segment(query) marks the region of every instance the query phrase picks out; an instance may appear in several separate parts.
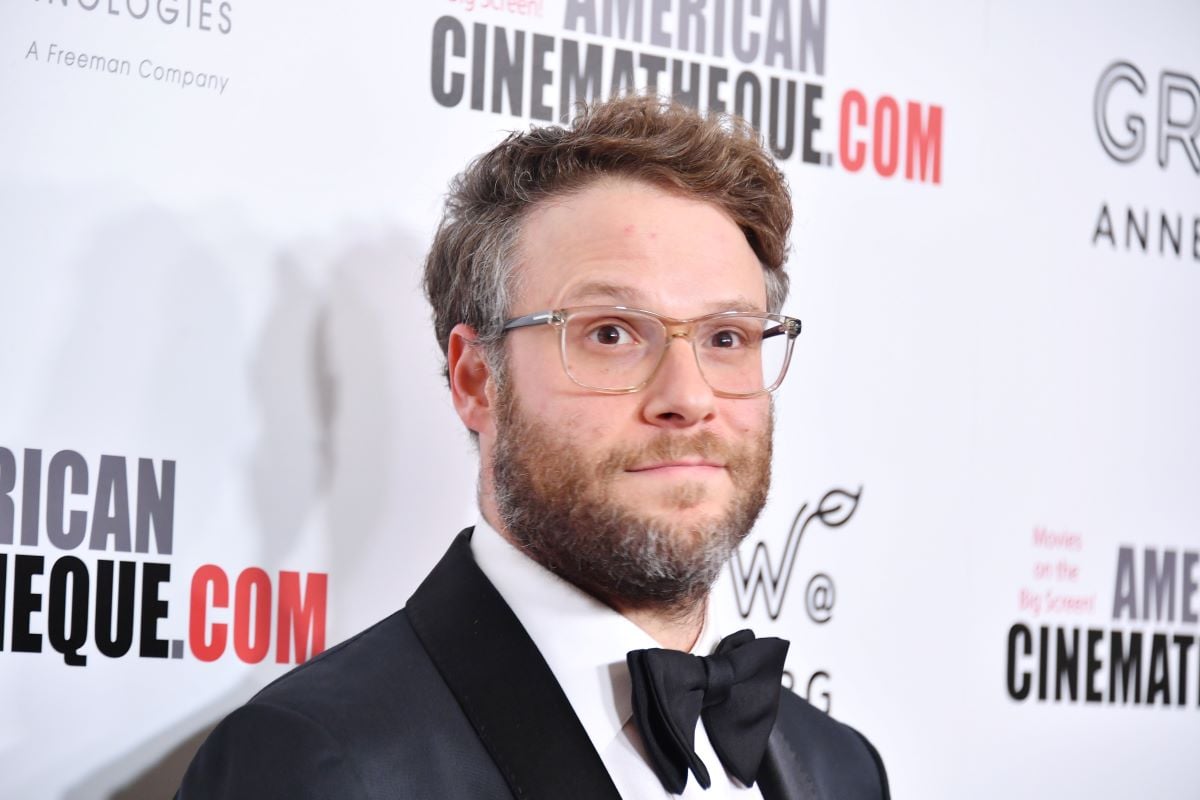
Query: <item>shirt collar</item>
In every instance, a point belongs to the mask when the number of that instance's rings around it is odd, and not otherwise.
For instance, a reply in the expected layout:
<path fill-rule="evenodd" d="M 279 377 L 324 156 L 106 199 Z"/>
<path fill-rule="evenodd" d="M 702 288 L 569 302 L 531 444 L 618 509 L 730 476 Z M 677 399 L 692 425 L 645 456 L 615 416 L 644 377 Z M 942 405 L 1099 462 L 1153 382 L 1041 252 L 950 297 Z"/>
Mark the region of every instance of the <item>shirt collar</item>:
<path fill-rule="evenodd" d="M 631 689 L 626 657 L 631 650 L 659 647 L 658 643 L 647 633 L 618 612 L 547 570 L 506 540 L 480 516 L 471 539 L 471 549 L 476 562 L 518 618 L 554 674 L 598 753 L 619 734 L 632 715 Z M 707 619 L 693 651 L 707 653 L 715 643 Z"/>

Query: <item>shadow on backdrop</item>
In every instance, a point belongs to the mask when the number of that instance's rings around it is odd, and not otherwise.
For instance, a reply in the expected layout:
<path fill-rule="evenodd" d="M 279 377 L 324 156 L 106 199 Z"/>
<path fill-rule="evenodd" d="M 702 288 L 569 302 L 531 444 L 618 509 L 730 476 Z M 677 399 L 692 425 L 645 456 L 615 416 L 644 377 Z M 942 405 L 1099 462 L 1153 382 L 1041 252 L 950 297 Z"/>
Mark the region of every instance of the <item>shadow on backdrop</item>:
<path fill-rule="evenodd" d="M 355 242 L 332 260 L 293 251 L 276 258 L 271 303 L 249 359 L 242 348 L 232 354 L 236 364 L 250 364 L 244 380 L 216 391 L 248 392 L 259 428 L 244 479 L 252 496 L 258 563 L 269 569 L 285 561 L 304 531 L 316 528 L 329 549 L 330 594 L 327 605 L 351 624 L 338 628 L 342 638 L 404 604 L 405 596 L 362 598 L 360 586 L 379 586 L 379 553 L 371 544 L 395 532 L 384 517 L 405 502 L 388 498 L 397 482 L 395 463 L 413 461 L 402 454 L 404 431 L 395 431 L 390 419 L 403 407 L 394 353 L 389 356 L 387 342 L 407 342 L 408 328 L 419 326 L 425 341 L 433 341 L 424 309 L 413 319 L 413 300 L 422 252 L 410 237 L 394 233 L 366 242 Z M 63 794 L 64 800 L 137 800 L 172 796 L 193 756 L 217 722 L 279 673 L 273 668 L 263 677 L 252 673 L 197 711 L 129 746 L 122 755 L 94 770 Z M 101 243 L 88 254 L 93 265 L 128 260 L 129 238 L 146 229 L 172 230 L 173 246 L 202 256 L 177 261 L 167 283 L 204 326 L 221 326 L 222 320 L 209 318 L 229 303 L 194 297 L 192 283 L 206 278 L 216 254 L 203 252 L 177 219 L 159 219 L 149 226 L 143 219 L 111 238 L 119 253 Z M 191 391 L 195 379 L 185 364 L 172 366 L 182 391 Z M 360 613 L 344 614 L 343 607 L 359 602 Z M 149 252 L 160 265 L 164 254 L 150 246 Z"/>

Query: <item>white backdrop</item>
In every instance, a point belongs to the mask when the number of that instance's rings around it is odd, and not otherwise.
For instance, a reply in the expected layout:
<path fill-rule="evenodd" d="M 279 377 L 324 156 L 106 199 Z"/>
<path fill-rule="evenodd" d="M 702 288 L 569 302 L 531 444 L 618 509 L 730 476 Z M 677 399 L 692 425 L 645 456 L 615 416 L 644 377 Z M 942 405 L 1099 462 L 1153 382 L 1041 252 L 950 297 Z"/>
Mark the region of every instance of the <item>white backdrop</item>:
<path fill-rule="evenodd" d="M 329 646 L 399 607 L 473 511 L 475 456 L 447 400 L 418 274 L 449 177 L 507 132 L 558 114 L 572 68 L 607 94 L 615 84 L 693 92 L 700 107 L 758 96 L 796 197 L 789 311 L 805 322 L 792 372 L 779 396 L 775 477 L 768 509 L 715 594 L 723 617 L 792 639 L 789 669 L 796 690 L 868 734 L 884 756 L 897 798 L 1200 797 L 1200 501 L 1200 86 L 1200 8 L 1194 3 L 778 0 L 613 3 L 605 0 L 453 0 L 355 4 L 182 0 L 10 0 L 0 11 L 0 710 L 0 796 L 19 798 L 151 797 L 169 794 L 201 735 L 222 715 L 321 643 Z M 1141 656 L 1126 696 L 1112 646 Z"/>

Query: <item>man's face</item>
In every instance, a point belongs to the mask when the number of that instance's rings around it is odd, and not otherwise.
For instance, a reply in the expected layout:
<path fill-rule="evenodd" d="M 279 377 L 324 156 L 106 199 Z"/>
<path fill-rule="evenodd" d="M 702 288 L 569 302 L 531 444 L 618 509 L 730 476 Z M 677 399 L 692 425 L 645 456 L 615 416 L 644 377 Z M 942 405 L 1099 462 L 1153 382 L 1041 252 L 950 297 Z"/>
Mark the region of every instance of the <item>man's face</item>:
<path fill-rule="evenodd" d="M 766 396 L 744 399 L 718 398 L 700 375 L 690 340 L 673 338 L 661 367 L 647 386 L 634 394 L 601 394 L 578 386 L 563 372 L 557 329 L 547 326 L 515 330 L 507 334 L 507 373 L 495 397 L 494 435 L 480 438 L 492 496 L 499 519 L 512 538 L 547 567 L 614 606 L 682 605 L 704 596 L 731 551 L 749 529 L 765 501 L 770 461 L 770 402 Z M 582 305 L 622 305 L 682 318 L 735 309 L 766 311 L 765 288 L 760 264 L 741 231 L 717 207 L 631 181 L 603 180 L 576 194 L 544 203 L 525 221 L 519 251 L 519 287 L 513 315 Z"/>

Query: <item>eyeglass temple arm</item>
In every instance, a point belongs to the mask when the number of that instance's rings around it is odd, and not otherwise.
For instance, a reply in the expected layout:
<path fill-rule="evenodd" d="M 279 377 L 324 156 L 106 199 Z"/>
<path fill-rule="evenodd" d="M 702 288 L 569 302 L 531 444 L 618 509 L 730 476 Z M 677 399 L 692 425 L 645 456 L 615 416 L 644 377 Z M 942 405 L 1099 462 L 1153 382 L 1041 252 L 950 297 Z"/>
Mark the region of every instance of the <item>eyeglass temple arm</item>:
<path fill-rule="evenodd" d="M 796 319 L 788 319 L 787 321 L 767 330 L 763 334 L 763 339 L 784 334 L 794 338 L 799 334 L 801 329 L 800 320 Z"/>
<path fill-rule="evenodd" d="M 541 311 L 515 318 L 508 321 L 503 326 L 502 331 L 506 331 L 518 328 L 551 323 L 554 317 L 554 311 Z"/>

